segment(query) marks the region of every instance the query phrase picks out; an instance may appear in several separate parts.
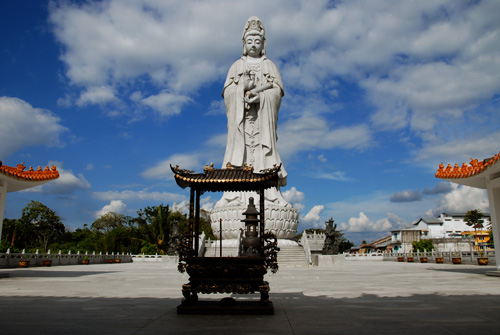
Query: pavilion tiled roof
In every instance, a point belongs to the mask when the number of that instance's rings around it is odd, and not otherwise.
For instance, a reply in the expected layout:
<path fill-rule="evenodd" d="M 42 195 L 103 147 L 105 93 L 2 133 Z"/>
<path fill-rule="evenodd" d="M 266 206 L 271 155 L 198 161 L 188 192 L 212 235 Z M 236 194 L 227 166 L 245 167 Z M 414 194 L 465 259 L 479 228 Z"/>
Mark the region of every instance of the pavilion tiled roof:
<path fill-rule="evenodd" d="M 470 164 L 464 162 L 461 167 L 457 162 L 453 168 L 449 163 L 445 169 L 443 163 L 440 164 L 435 176 L 442 179 L 449 179 L 466 178 L 474 176 L 482 173 L 490 168 L 494 165 L 498 163 L 500 157 L 500 153 L 493 157 L 478 161 L 478 159 L 471 159 Z"/>
<path fill-rule="evenodd" d="M 59 173 L 54 165 L 50 168 L 47 165 L 44 170 L 39 166 L 36 171 L 31 167 L 25 172 L 26 167 L 23 163 L 19 164 L 15 167 L 4 166 L 0 160 L 0 174 L 4 175 L 17 180 L 38 182 L 42 181 L 46 181 L 53 180 L 59 178 Z"/>
<path fill-rule="evenodd" d="M 205 166 L 203 173 L 194 173 L 194 171 L 180 169 L 178 166 L 174 167 L 171 166 L 177 184 L 182 188 L 193 187 L 202 191 L 218 192 L 223 191 L 231 191 L 235 190 L 244 191 L 252 191 L 259 190 L 261 186 L 265 189 L 278 186 L 279 179 L 278 172 L 282 166 L 274 166 L 273 168 L 264 170 L 259 173 L 254 173 L 253 167 L 235 168 L 228 164 L 225 169 L 216 169 L 212 166 Z"/>

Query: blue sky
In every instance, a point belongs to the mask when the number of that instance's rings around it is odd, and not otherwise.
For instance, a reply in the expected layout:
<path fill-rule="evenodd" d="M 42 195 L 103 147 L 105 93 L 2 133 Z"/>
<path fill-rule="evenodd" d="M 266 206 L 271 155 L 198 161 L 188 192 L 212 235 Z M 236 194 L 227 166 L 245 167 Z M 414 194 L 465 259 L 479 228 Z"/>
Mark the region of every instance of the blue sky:
<path fill-rule="evenodd" d="M 440 163 L 469 162 L 470 157 L 482 159 L 497 154 L 500 148 L 500 1 L 361 1 L 170 1 L 148 0 L 126 1 L 7 1 L 0 2 L 0 158 L 9 167 L 24 162 L 28 166 L 56 164 L 62 176 L 57 181 L 26 191 L 7 194 L 6 218 L 17 218 L 30 199 L 40 201 L 56 211 L 71 230 L 93 222 L 99 215 L 110 210 L 133 216 L 141 208 L 162 203 L 184 208 L 188 195 L 175 184 L 168 164 L 199 171 L 208 163 L 222 164 L 226 138 L 226 118 L 221 96 L 222 86 L 229 66 L 241 56 L 241 32 L 248 16 L 258 15 L 266 27 L 267 56 L 277 64 L 284 80 L 285 94 L 279 114 L 278 147 L 288 173 L 288 184 L 282 191 L 286 199 L 301 211 L 299 230 L 322 226 L 331 217 L 354 243 L 377 239 L 422 217 L 477 208 L 489 211 L 486 192 L 439 181 L 434 175 Z M 220 194 L 204 194 L 203 205 L 209 210 L 219 198 Z"/>

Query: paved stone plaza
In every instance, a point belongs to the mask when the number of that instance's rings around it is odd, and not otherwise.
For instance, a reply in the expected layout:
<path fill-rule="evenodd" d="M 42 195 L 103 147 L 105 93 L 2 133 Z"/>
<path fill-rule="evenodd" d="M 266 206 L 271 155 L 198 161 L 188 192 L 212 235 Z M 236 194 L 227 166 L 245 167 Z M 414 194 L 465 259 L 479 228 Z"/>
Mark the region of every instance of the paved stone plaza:
<path fill-rule="evenodd" d="M 181 302 L 181 284 L 188 282 L 188 276 L 156 263 L 102 264 L 20 269 L 1 269 L 0 274 L 9 272 L 10 278 L 0 279 L 0 334 L 226 334 L 406 334 L 492 334 L 500 332 L 500 277 L 487 277 L 483 274 L 496 268 L 492 266 L 382 262 L 347 262 L 341 266 L 329 268 L 282 268 L 276 275 L 266 275 L 271 287 L 271 298 L 275 307 L 275 316 L 213 316 L 177 315 L 176 306 Z M 200 295 L 200 299 L 221 299 L 224 295 Z M 258 294 L 241 298 L 258 299 Z"/>

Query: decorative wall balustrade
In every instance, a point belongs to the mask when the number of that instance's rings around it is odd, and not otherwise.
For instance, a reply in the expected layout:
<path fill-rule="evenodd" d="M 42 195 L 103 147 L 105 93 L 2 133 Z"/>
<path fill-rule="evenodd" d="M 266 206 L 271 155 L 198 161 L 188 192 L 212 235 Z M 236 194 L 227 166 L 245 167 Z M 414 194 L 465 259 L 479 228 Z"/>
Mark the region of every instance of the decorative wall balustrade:
<path fill-rule="evenodd" d="M 383 254 L 381 253 L 358 253 L 354 254 L 344 254 L 345 260 L 348 261 L 381 261 L 385 260 Z"/>
<path fill-rule="evenodd" d="M 452 259 L 457 257 L 461 258 L 461 262 L 464 263 L 477 264 L 477 258 L 486 257 L 488 258 L 489 264 L 494 265 L 496 264 L 496 260 L 495 251 L 488 251 L 484 252 L 474 251 L 472 252 L 468 251 L 446 252 L 441 252 L 434 251 L 430 252 L 426 252 L 386 253 L 382 254 L 384 261 L 398 261 L 398 258 L 403 257 L 406 262 L 408 257 L 413 257 L 415 262 L 419 262 L 421 257 L 427 257 L 427 262 L 434 262 L 437 257 L 443 258 L 445 263 L 452 263 Z"/>
<path fill-rule="evenodd" d="M 50 266 L 71 265 L 83 264 L 87 259 L 90 264 L 119 263 L 127 263 L 132 262 L 132 258 L 130 254 L 121 253 L 102 253 L 84 254 L 78 253 L 74 254 L 70 253 L 62 253 L 60 252 L 56 254 L 48 253 L 0 253 L 0 268 L 10 268 L 19 267 L 19 261 L 29 261 L 29 267 L 43 266 L 45 261 L 51 260 Z"/>

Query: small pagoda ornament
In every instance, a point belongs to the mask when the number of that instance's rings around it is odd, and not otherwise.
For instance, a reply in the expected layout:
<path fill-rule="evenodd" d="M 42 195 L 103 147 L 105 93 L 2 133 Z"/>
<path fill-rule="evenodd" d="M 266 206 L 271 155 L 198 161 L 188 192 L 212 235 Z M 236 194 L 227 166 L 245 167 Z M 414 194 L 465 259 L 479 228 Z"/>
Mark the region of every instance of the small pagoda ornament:
<path fill-rule="evenodd" d="M 243 213 L 242 213 L 245 217 L 245 219 L 241 220 L 245 225 L 245 237 L 242 238 L 242 256 L 259 256 L 260 254 L 258 231 L 258 227 L 259 219 L 258 217 L 259 213 L 256 208 L 254 204 L 254 198 L 250 196 L 249 200 L 249 204 L 247 210 Z"/>

